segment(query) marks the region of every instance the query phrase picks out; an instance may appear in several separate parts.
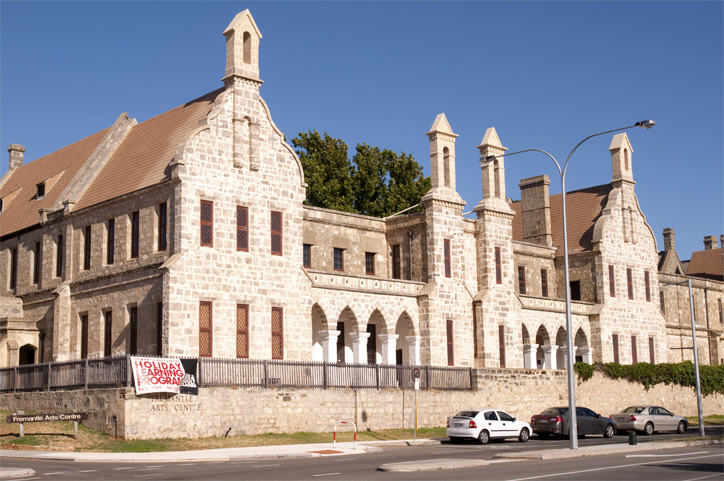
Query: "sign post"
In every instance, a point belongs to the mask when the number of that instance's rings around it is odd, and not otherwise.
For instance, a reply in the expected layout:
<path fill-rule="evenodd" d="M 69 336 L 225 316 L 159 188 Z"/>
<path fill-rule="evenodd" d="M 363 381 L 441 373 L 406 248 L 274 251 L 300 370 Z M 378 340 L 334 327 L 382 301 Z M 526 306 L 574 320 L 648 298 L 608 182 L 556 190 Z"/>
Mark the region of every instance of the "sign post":
<path fill-rule="evenodd" d="M 420 372 L 419 368 L 414 368 L 411 373 L 411 376 L 414 382 L 415 398 L 415 419 L 413 436 L 413 440 L 416 440 L 417 429 L 418 425 L 418 414 L 417 391 L 419 390 L 420 380 Z"/>

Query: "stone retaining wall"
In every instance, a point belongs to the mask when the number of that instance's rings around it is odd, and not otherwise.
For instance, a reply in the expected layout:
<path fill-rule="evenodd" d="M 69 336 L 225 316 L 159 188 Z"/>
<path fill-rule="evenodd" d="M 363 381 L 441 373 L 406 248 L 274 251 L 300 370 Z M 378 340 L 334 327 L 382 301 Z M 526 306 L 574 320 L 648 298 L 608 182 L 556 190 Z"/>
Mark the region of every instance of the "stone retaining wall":
<path fill-rule="evenodd" d="M 221 436 L 275 432 L 331 432 L 336 421 L 355 421 L 359 431 L 414 427 L 415 392 L 398 390 L 327 390 L 295 389 L 201 388 L 198 396 L 182 395 L 152 395 L 136 396 L 132 387 L 101 390 L 5 394 L 0 396 L 3 409 L 43 412 L 90 412 L 90 419 L 83 422 L 90 427 L 114 434 L 113 414 L 117 416 L 118 434 L 130 439 Z M 497 407 L 525 421 L 549 406 L 568 404 L 566 371 L 539 371 L 512 369 L 477 370 L 477 391 L 417 391 L 418 427 L 445 426 L 447 417 L 460 410 L 478 407 Z M 576 386 L 576 404 L 588 407 L 606 416 L 632 404 L 660 404 L 678 414 L 692 416 L 697 414 L 696 392 L 692 389 L 675 386 L 655 386 L 647 392 L 638 384 L 608 379 L 597 373 L 592 379 Z M 724 413 L 724 395 L 714 394 L 703 398 L 704 415 Z"/>

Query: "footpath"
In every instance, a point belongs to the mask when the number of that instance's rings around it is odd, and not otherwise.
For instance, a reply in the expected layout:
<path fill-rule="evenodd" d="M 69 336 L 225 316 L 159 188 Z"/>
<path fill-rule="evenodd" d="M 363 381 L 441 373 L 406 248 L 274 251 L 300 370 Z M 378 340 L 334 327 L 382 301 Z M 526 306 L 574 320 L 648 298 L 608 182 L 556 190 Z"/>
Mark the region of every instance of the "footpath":
<path fill-rule="evenodd" d="M 224 461 L 251 459 L 297 458 L 362 454 L 381 451 L 384 446 L 402 446 L 440 444 L 440 439 L 421 439 L 416 441 L 406 440 L 375 442 L 340 442 L 333 446 L 331 443 L 266 446 L 189 451 L 129 453 L 73 452 L 58 452 L 23 450 L 0 450 L 0 460 L 4 458 L 88 462 L 149 463 L 162 463 Z M 588 446 L 574 450 L 563 448 L 499 453 L 493 457 L 496 459 L 545 460 L 570 458 L 625 453 L 633 453 L 665 449 L 714 444 L 721 444 L 721 440 L 696 440 L 692 441 L 648 442 L 636 445 L 620 444 Z M 408 472 L 475 467 L 490 464 L 488 460 L 441 458 L 422 461 L 390 463 L 380 466 L 378 470 L 390 472 Z M 35 473 L 32 469 L 22 468 L 4 468 L 0 465 L 0 479 L 33 477 Z"/>

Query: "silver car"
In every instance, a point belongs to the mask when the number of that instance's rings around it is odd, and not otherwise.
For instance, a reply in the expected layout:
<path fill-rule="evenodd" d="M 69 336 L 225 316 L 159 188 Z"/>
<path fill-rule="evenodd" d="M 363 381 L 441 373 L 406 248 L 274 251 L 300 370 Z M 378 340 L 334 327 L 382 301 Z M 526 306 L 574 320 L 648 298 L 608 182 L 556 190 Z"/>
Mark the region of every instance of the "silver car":
<path fill-rule="evenodd" d="M 619 431 L 635 430 L 640 431 L 647 435 L 651 435 L 655 432 L 664 431 L 675 431 L 681 434 L 685 433 L 688 428 L 688 420 L 683 417 L 675 415 L 662 407 L 658 406 L 630 406 L 618 413 L 609 416 L 614 420 Z"/>

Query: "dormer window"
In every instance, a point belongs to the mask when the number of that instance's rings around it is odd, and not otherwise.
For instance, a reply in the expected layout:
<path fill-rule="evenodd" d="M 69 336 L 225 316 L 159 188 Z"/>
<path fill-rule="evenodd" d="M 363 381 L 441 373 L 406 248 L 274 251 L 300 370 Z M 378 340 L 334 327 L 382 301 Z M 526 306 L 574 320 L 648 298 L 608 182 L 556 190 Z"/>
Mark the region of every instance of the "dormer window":
<path fill-rule="evenodd" d="M 44 197 L 45 195 L 45 182 L 42 182 L 38 184 L 37 183 L 36 188 L 37 188 L 36 199 L 40 199 Z"/>

